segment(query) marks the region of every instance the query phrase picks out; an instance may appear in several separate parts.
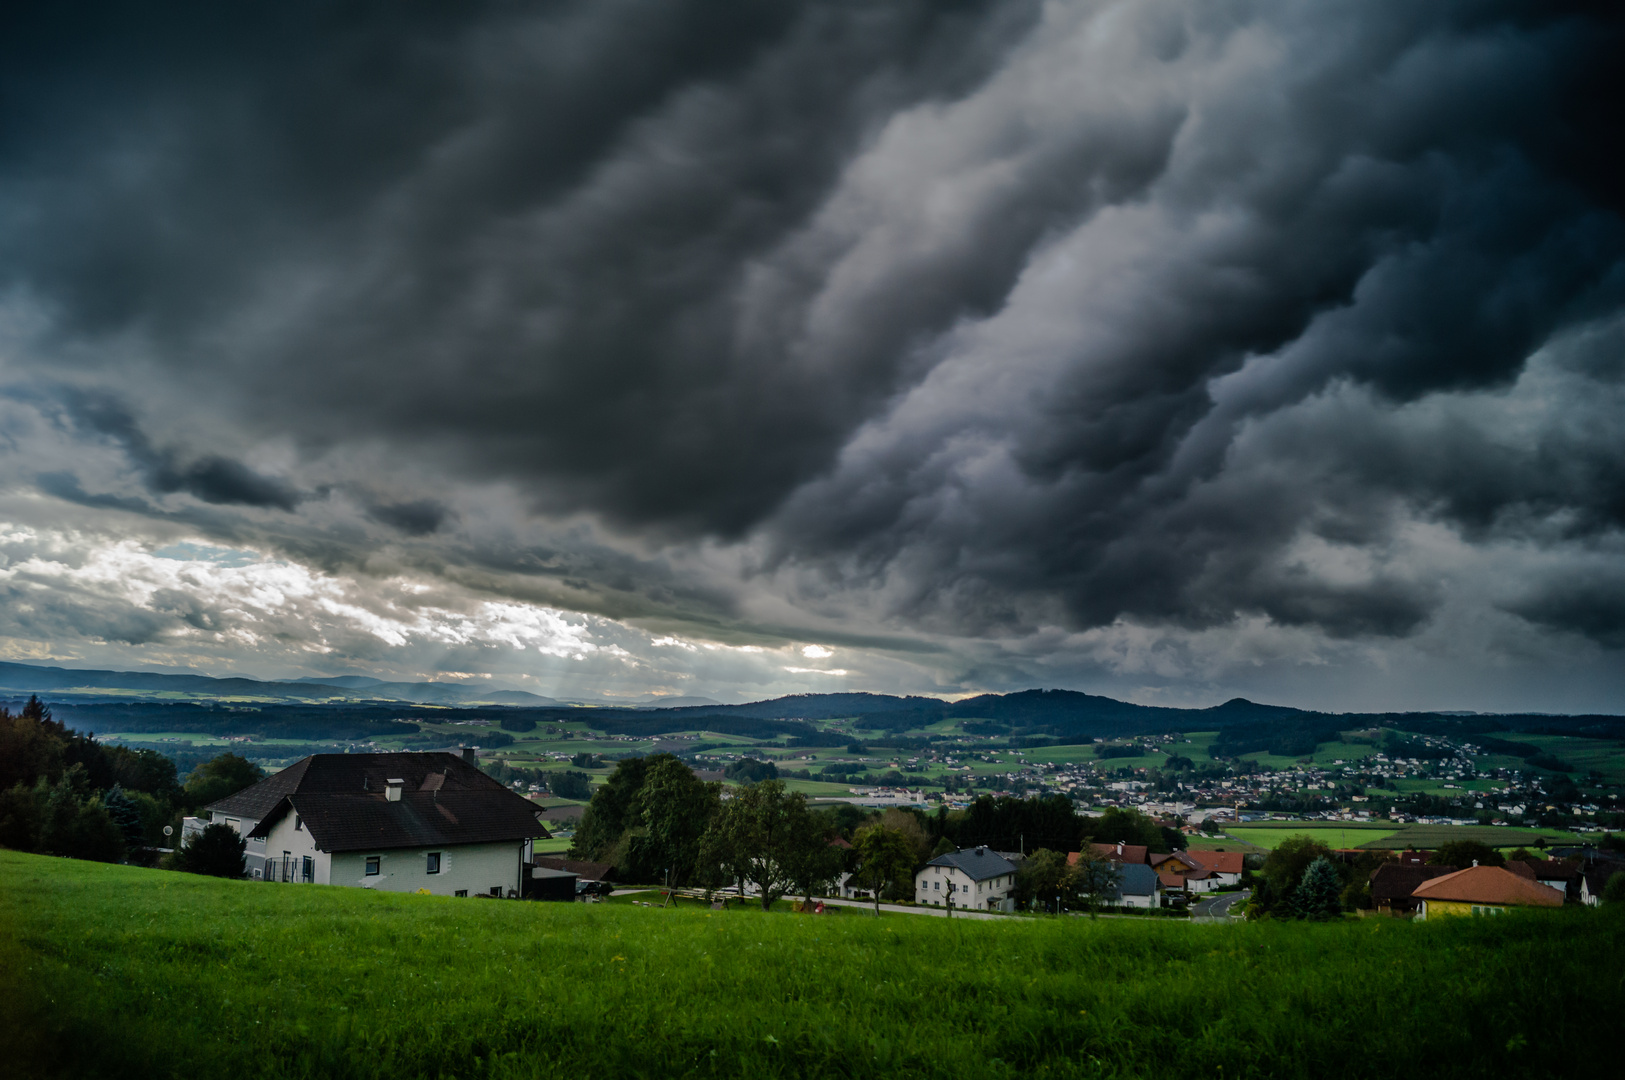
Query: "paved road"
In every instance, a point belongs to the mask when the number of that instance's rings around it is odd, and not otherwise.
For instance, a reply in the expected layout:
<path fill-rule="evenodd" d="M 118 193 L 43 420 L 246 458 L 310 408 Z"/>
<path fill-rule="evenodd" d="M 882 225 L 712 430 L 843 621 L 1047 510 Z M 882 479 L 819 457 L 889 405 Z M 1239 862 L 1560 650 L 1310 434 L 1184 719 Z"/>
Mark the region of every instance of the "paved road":
<path fill-rule="evenodd" d="M 1195 917 L 1226 917 L 1230 915 L 1232 907 L 1239 901 L 1251 895 L 1249 890 L 1206 898 L 1193 906 L 1191 914 Z"/>

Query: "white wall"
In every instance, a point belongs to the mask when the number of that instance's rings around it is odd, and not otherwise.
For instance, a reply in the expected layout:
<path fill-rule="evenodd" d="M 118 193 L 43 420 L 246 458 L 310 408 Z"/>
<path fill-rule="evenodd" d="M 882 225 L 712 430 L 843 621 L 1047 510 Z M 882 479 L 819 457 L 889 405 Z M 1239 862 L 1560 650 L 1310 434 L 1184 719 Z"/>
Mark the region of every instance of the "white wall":
<path fill-rule="evenodd" d="M 464 889 L 468 894 L 489 893 L 493 886 L 499 886 L 504 893 L 521 887 L 520 868 L 523 842 L 518 840 L 494 843 L 337 853 L 331 856 L 331 869 L 325 883 L 393 891 L 413 892 L 424 888 L 436 895 L 452 895 Z M 438 874 L 427 874 L 427 856 L 431 851 L 441 853 L 441 868 Z M 374 855 L 380 858 L 380 873 L 374 876 L 365 875 L 366 858 Z"/>
<path fill-rule="evenodd" d="M 927 866 L 916 874 L 915 898 L 917 903 L 935 906 L 946 906 L 951 895 L 954 907 L 986 910 L 991 906 L 998 910 L 1009 910 L 1008 899 L 1014 884 L 1014 872 L 977 883 L 957 867 Z M 949 884 L 956 886 L 950 894 Z"/>
<path fill-rule="evenodd" d="M 314 884 L 328 884 L 330 856 L 318 850 L 309 831 L 302 828 L 296 828 L 297 816 L 291 812 L 271 827 L 266 840 L 263 854 L 268 866 L 279 866 L 284 853 L 296 861 L 310 855 L 314 862 Z M 296 869 L 294 882 L 303 882 Z"/>

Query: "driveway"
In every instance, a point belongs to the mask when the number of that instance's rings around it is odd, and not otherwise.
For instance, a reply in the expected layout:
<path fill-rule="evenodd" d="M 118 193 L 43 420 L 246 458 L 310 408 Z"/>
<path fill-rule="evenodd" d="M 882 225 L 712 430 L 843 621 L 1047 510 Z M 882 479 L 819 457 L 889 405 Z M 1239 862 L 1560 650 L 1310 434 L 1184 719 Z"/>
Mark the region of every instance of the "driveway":
<path fill-rule="evenodd" d="M 1236 903 L 1250 895 L 1250 889 L 1209 897 L 1198 902 L 1192 906 L 1192 916 L 1202 918 L 1222 918 L 1231 916 L 1231 910 Z"/>

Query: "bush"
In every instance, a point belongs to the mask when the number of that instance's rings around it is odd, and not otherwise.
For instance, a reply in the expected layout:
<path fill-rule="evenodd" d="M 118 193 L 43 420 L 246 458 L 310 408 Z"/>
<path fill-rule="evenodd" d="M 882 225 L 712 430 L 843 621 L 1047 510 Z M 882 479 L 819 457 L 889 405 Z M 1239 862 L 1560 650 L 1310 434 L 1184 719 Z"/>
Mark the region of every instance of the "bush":
<path fill-rule="evenodd" d="M 175 869 L 191 873 L 229 878 L 242 878 L 246 872 L 245 851 L 247 842 L 229 825 L 215 823 L 207 825 L 202 831 L 187 838 L 176 853 L 173 865 Z"/>
<path fill-rule="evenodd" d="M 1617 871 L 1608 878 L 1602 893 L 1603 902 L 1610 905 L 1625 903 L 1625 871 Z"/>

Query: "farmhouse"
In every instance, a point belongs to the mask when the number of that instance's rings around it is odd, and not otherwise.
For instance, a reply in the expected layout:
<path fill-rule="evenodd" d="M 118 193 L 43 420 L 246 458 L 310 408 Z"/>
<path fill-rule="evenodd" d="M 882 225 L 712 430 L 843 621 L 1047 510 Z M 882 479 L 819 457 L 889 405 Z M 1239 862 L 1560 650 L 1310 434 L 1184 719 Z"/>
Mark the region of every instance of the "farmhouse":
<path fill-rule="evenodd" d="M 945 854 L 931 860 L 916 876 L 916 901 L 922 904 L 1003 911 L 1014 911 L 1014 902 L 1010 896 L 1015 880 L 1016 868 L 1013 863 L 984 846 Z"/>
<path fill-rule="evenodd" d="M 1411 895 L 1421 903 L 1420 919 L 1452 915 L 1483 915 L 1500 914 L 1513 907 L 1562 907 L 1564 897 L 1562 892 L 1522 877 L 1501 867 L 1476 866 L 1429 880 L 1416 887 Z"/>
<path fill-rule="evenodd" d="M 347 885 L 391 891 L 427 891 L 439 895 L 520 895 L 532 838 L 548 838 L 532 803 L 476 769 L 467 750 L 462 756 L 446 753 L 325 754 L 309 756 L 253 786 L 204 808 L 214 823 L 228 824 L 246 838 L 251 875 L 269 881 Z"/>

